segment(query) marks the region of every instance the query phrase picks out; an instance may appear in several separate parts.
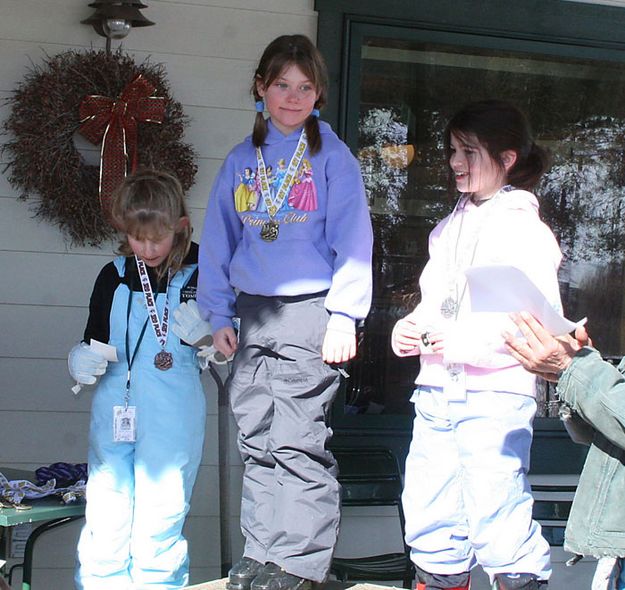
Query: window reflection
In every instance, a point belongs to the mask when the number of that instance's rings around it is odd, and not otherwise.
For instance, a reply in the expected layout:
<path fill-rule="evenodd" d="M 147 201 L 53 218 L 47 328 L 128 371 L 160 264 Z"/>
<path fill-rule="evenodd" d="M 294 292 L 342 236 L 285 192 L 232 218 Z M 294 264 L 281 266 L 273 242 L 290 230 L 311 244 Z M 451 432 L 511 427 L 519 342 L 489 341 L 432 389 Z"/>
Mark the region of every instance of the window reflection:
<path fill-rule="evenodd" d="M 467 101 L 501 97 L 517 104 L 527 112 L 538 141 L 552 151 L 554 164 L 537 189 L 543 218 L 558 237 L 565 257 L 559 276 L 565 314 L 574 320 L 586 316 L 594 344 L 607 356 L 621 355 L 625 349 L 623 322 L 625 223 L 625 163 L 621 152 L 625 137 L 625 68 L 622 64 L 564 57 L 364 36 L 357 61 L 360 65 L 358 96 L 349 108 L 357 110 L 358 132 L 356 149 L 360 160 L 374 226 L 374 300 L 361 353 L 347 385 L 345 407 L 347 414 L 399 414 L 411 412 L 409 400 L 419 360 L 396 359 L 390 349 L 390 332 L 396 320 L 410 311 L 419 300 L 417 279 L 427 259 L 427 236 L 436 223 L 451 211 L 456 197 L 447 190 L 447 165 L 443 157 L 442 134 L 447 119 Z M 553 387 L 540 386 L 539 416 L 554 416 Z"/>

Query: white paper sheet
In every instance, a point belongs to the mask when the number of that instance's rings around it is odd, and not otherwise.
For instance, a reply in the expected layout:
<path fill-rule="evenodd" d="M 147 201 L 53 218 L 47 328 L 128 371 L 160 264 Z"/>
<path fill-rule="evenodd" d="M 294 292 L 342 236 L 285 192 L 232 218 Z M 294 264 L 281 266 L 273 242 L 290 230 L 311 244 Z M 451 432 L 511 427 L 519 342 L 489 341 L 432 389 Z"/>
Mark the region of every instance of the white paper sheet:
<path fill-rule="evenodd" d="M 465 272 L 467 279 L 472 311 L 479 312 L 503 312 L 507 313 L 527 311 L 537 318 L 540 322 L 552 335 L 557 336 L 572 332 L 577 327 L 585 324 L 586 318 L 576 322 L 569 320 L 554 310 L 542 293 L 523 271 L 515 267 L 507 265 L 490 265 L 469 268 Z"/>
<path fill-rule="evenodd" d="M 99 341 L 92 338 L 90 341 L 90 348 L 95 352 L 103 356 L 107 361 L 112 362 L 118 362 L 117 352 L 116 347 Z"/>

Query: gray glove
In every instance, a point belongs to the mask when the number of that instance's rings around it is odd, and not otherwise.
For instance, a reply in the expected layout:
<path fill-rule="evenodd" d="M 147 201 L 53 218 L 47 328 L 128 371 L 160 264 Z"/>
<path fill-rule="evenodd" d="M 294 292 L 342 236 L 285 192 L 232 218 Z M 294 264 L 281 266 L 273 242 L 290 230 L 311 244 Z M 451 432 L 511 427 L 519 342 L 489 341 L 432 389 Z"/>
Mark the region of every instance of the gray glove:
<path fill-rule="evenodd" d="M 174 312 L 174 322 L 171 328 L 173 333 L 186 343 L 196 347 L 205 346 L 212 346 L 213 341 L 210 324 L 201 318 L 198 306 L 196 300 L 190 300 L 181 304 Z"/>
<path fill-rule="evenodd" d="M 233 356 L 227 357 L 213 346 L 202 345 L 197 353 L 197 359 L 202 370 L 208 369 L 208 363 L 219 364 L 224 364 L 232 360 Z"/>
<path fill-rule="evenodd" d="M 68 366 L 70 374 L 77 383 L 82 384 L 94 384 L 96 380 L 97 376 L 104 374 L 108 365 L 108 361 L 101 355 L 93 351 L 87 343 L 81 342 L 73 347 L 68 356 Z"/>

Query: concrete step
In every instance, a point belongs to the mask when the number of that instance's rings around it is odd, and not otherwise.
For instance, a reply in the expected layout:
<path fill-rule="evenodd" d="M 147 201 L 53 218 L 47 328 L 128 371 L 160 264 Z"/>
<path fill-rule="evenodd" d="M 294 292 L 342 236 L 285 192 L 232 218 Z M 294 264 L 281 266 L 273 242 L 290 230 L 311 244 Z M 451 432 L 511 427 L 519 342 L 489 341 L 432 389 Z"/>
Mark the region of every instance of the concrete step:
<path fill-rule="evenodd" d="M 351 590 L 389 590 L 390 586 L 382 586 L 366 583 L 358 583 L 352 582 L 344 583 L 336 581 L 329 581 L 323 586 L 323 590 L 345 590 L 349 588 Z M 226 586 L 227 578 L 225 578 L 187 587 L 187 590 L 225 590 Z"/>

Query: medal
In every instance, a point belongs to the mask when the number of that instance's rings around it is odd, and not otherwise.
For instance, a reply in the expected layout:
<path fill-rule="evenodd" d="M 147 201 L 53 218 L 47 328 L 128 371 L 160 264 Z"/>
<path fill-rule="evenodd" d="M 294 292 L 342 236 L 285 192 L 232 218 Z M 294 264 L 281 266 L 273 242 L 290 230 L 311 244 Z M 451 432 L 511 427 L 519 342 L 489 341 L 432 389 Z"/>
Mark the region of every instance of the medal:
<path fill-rule="evenodd" d="M 445 319 L 450 319 L 456 317 L 458 309 L 458 304 L 456 300 L 449 295 L 441 304 L 440 308 L 441 314 Z"/>
<path fill-rule="evenodd" d="M 278 236 L 279 230 L 279 223 L 273 220 L 263 223 L 260 234 L 261 239 L 267 242 L 271 242 L 276 240 Z"/>
<path fill-rule="evenodd" d="M 474 263 L 480 239 L 481 231 L 488 218 L 496 207 L 501 193 L 513 189 L 507 186 L 501 189 L 483 205 L 480 211 L 481 218 L 478 218 L 478 224 L 463 235 L 463 225 L 466 214 L 464 210 L 470 199 L 469 195 L 465 194 L 458 200 L 452 212 L 448 223 L 444 230 L 447 253 L 446 258 L 446 271 L 448 286 L 447 290 L 450 294 L 441 302 L 440 309 L 441 316 L 445 319 L 457 319 L 467 288 L 466 278 L 459 279 L 462 275 L 464 270 L 471 267 Z M 453 221 L 461 214 L 455 236 L 452 235 Z"/>
<path fill-rule="evenodd" d="M 169 352 L 162 350 L 155 355 L 154 360 L 154 364 L 156 368 L 160 370 L 165 371 L 169 369 L 173 366 L 173 355 Z"/>
<path fill-rule="evenodd" d="M 165 351 L 169 328 L 169 305 L 168 294 L 171 277 L 169 272 L 162 317 L 162 322 L 159 318 L 158 311 L 156 307 L 156 300 L 152 290 L 146 266 L 142 260 L 135 256 L 136 263 L 140 279 L 149 320 L 152 325 L 154 334 L 162 350 L 156 354 L 154 358 L 154 366 L 160 370 L 169 370 L 173 365 L 173 355 L 169 352 Z"/>
<path fill-rule="evenodd" d="M 266 207 L 269 220 L 263 223 L 260 234 L 261 239 L 267 242 L 275 241 L 278 237 L 279 229 L 279 222 L 275 221 L 275 217 L 279 211 L 288 195 L 292 185 L 296 178 L 299 167 L 305 153 L 307 145 L 307 137 L 304 129 L 302 129 L 298 143 L 288 166 L 285 174 L 274 198 L 272 197 L 267 176 L 266 167 L 260 147 L 256 147 L 257 171 L 261 195 Z"/>

